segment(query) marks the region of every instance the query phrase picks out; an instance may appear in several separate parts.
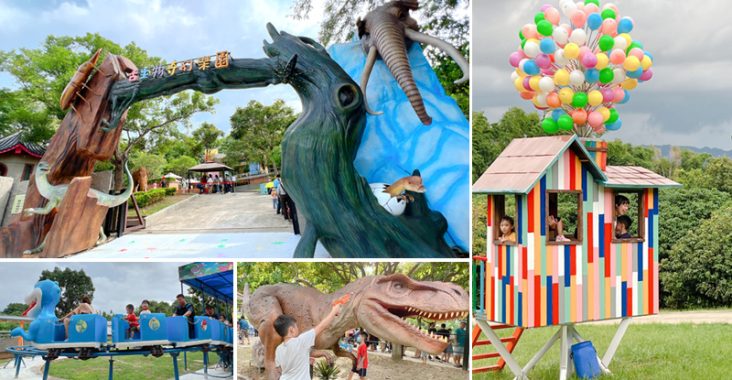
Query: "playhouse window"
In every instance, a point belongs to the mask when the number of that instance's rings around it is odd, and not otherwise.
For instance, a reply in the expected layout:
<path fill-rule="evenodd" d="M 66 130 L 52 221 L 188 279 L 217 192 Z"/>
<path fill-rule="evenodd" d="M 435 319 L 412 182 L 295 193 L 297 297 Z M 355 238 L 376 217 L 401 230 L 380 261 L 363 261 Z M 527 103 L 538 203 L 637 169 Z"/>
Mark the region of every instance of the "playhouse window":
<path fill-rule="evenodd" d="M 517 196 L 493 195 L 494 202 L 493 223 L 493 236 L 494 244 L 503 245 L 516 245 L 518 240 L 517 234 L 518 224 L 517 216 L 518 214 L 518 207 Z M 513 221 L 513 229 L 515 238 L 513 241 L 501 240 L 502 233 L 500 227 L 501 221 L 504 216 L 510 217 Z"/>
<path fill-rule="evenodd" d="M 642 210 L 643 200 L 643 191 L 622 190 L 614 192 L 613 212 L 613 226 L 614 230 L 613 234 L 613 242 L 617 243 L 640 242 L 644 241 L 644 225 L 642 222 L 643 208 Z M 630 219 L 630 224 L 624 237 L 617 236 L 623 229 L 617 225 L 620 217 L 622 220 L 624 216 Z M 627 206 L 623 207 L 622 205 L 627 199 Z"/>
<path fill-rule="evenodd" d="M 582 191 L 571 191 L 547 190 L 546 217 L 546 228 L 547 244 L 579 244 L 583 241 L 582 226 Z"/>

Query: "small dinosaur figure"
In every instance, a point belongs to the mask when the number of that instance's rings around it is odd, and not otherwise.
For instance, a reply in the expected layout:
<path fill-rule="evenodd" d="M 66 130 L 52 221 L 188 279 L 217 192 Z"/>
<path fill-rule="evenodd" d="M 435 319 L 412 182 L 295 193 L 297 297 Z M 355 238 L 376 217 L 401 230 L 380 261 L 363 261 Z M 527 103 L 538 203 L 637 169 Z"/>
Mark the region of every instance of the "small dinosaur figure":
<path fill-rule="evenodd" d="M 409 191 L 419 193 L 423 193 L 426 191 L 421 176 L 408 176 L 400 179 L 390 185 L 386 186 L 383 192 L 389 194 L 393 198 L 397 198 L 402 200 L 406 200 L 410 202 L 415 199 L 405 191 Z"/>
<path fill-rule="evenodd" d="M 283 313 L 295 318 L 299 331 L 303 332 L 312 328 L 330 312 L 332 303 L 342 303 L 341 311 L 328 328 L 315 339 L 314 354 L 323 357 L 323 350 L 332 350 L 336 356 L 349 358 L 355 362 L 355 356 L 339 347 L 338 342 L 346 331 L 358 327 L 364 327 L 369 333 L 392 343 L 416 347 L 423 351 L 435 354 L 442 353 L 449 343 L 442 337 L 424 332 L 408 322 L 405 318 L 416 317 L 438 321 L 467 318 L 469 311 L 469 297 L 467 292 L 459 286 L 451 283 L 441 282 L 415 281 L 400 273 L 386 276 L 369 276 L 358 279 L 332 294 L 324 294 L 316 289 L 290 284 L 265 285 L 259 288 L 250 296 L 245 292 L 243 298 L 243 311 L 258 330 L 265 349 L 265 366 L 267 379 L 275 379 L 275 349 L 283 340 L 273 328 L 273 321 Z"/>
<path fill-rule="evenodd" d="M 35 319 L 31 322 L 27 332 L 21 327 L 16 328 L 11 331 L 11 337 L 22 336 L 27 342 L 35 342 L 39 337 L 39 331 L 43 325 L 54 324 L 58 321 L 55 312 L 56 307 L 61 297 L 61 290 L 57 282 L 50 280 L 43 280 L 37 282 L 31 294 L 26 298 L 26 302 L 29 306 L 24 315 Z"/>
<path fill-rule="evenodd" d="M 39 194 L 49 201 L 43 208 L 27 208 L 23 211 L 25 216 L 38 215 L 47 215 L 61 203 L 68 190 L 69 184 L 51 185 L 47 177 L 50 170 L 49 163 L 42 161 L 37 164 L 35 172 L 35 183 Z M 133 179 L 128 167 L 127 163 L 125 163 L 125 170 L 128 177 L 129 185 L 125 191 L 118 195 L 111 195 L 95 189 L 90 189 L 88 195 L 97 199 L 97 205 L 110 207 L 115 207 L 127 201 L 132 193 L 134 185 Z M 45 239 L 38 247 L 22 252 L 27 255 L 39 253 L 45 248 Z M 100 238 L 97 242 L 98 244 L 107 239 L 100 225 Z"/>

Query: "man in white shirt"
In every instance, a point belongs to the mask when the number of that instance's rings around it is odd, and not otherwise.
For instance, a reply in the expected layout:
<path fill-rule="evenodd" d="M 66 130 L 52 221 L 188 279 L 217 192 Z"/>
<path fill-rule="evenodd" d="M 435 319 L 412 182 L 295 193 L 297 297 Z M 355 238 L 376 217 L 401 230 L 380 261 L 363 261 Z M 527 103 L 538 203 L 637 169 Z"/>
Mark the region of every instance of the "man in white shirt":
<path fill-rule="evenodd" d="M 331 312 L 316 326 L 312 329 L 300 334 L 295 319 L 287 315 L 281 315 L 274 321 L 274 327 L 278 334 L 283 337 L 284 341 L 276 348 L 275 357 L 276 366 L 281 369 L 281 375 L 280 380 L 310 380 L 309 368 L 310 362 L 310 352 L 315 343 L 315 339 L 325 328 L 329 326 L 340 311 L 341 305 L 337 304 L 332 307 Z"/>

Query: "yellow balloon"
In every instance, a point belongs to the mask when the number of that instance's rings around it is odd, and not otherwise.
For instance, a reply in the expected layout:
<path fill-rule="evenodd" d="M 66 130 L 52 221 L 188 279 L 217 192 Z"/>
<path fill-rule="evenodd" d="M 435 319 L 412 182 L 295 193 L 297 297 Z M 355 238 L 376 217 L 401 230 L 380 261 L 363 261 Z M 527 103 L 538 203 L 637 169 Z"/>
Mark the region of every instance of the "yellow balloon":
<path fill-rule="evenodd" d="M 564 87 L 566 88 L 562 88 L 559 92 L 559 95 L 560 99 L 563 104 L 570 104 L 572 101 L 574 95 L 574 91 L 568 87 Z"/>
<path fill-rule="evenodd" d="M 564 57 L 568 59 L 574 59 L 578 58 L 579 54 L 579 47 L 577 44 L 573 43 L 569 43 L 565 45 L 564 50 Z"/>
<path fill-rule="evenodd" d="M 535 91 L 539 91 L 539 81 L 541 78 L 541 76 L 537 75 L 536 76 L 532 76 L 529 80 L 529 85 L 531 89 Z"/>
<path fill-rule="evenodd" d="M 618 36 L 626 40 L 626 46 L 630 46 L 631 42 L 632 44 L 632 39 L 630 35 L 626 33 L 621 33 L 623 34 L 619 34 Z"/>
<path fill-rule="evenodd" d="M 593 90 L 588 93 L 588 103 L 592 106 L 594 107 L 599 105 L 602 104 L 603 98 L 603 96 L 601 92 L 597 90 Z"/>
<path fill-rule="evenodd" d="M 638 79 L 628 78 L 621 83 L 621 87 L 624 89 L 628 90 L 632 90 L 636 88 L 638 84 Z"/>
<path fill-rule="evenodd" d="M 597 109 L 597 113 L 598 111 L 603 117 L 603 122 L 607 121 L 610 117 L 611 115 L 609 109 L 606 107 L 602 106 Z"/>
<path fill-rule="evenodd" d="M 640 61 L 637 57 L 633 56 L 628 56 L 623 63 L 623 68 L 627 71 L 635 71 L 639 69 L 641 65 Z"/>
<path fill-rule="evenodd" d="M 642 67 L 644 71 L 648 69 L 652 66 L 653 62 L 652 62 L 651 58 L 646 55 L 645 55 L 641 61 L 641 67 Z"/>
<path fill-rule="evenodd" d="M 555 72 L 554 77 L 554 83 L 558 86 L 565 86 L 569 84 L 569 74 L 567 70 L 563 69 L 560 69 Z"/>
<path fill-rule="evenodd" d="M 519 77 L 514 82 L 515 87 L 518 92 L 522 92 L 526 91 L 523 85 L 523 79 Z"/>
<path fill-rule="evenodd" d="M 597 63 L 594 69 L 601 70 L 608 66 L 609 60 L 608 56 L 604 53 L 599 53 L 596 55 L 597 59 Z"/>

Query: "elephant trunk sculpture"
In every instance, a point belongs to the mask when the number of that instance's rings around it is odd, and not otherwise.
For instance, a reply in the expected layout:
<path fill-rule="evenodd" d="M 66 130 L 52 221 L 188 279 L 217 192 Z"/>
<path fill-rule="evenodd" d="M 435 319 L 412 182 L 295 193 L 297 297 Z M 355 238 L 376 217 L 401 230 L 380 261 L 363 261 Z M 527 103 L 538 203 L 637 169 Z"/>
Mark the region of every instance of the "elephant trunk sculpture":
<path fill-rule="evenodd" d="M 360 86 L 365 94 L 369 78 L 376 59 L 380 56 L 404 92 L 416 114 L 424 125 L 431 125 L 432 119 L 426 110 L 422 96 L 416 85 L 409 62 L 406 48 L 413 42 L 425 43 L 441 49 L 454 59 L 465 75 L 455 83 L 461 83 L 468 80 L 469 67 L 467 62 L 457 49 L 446 42 L 419 32 L 417 22 L 409 15 L 409 11 L 418 10 L 419 2 L 414 0 L 390 1 L 368 13 L 364 19 L 357 20 L 358 34 L 367 55 L 366 65 L 362 74 Z M 371 114 L 378 114 L 367 105 L 366 110 Z"/>

